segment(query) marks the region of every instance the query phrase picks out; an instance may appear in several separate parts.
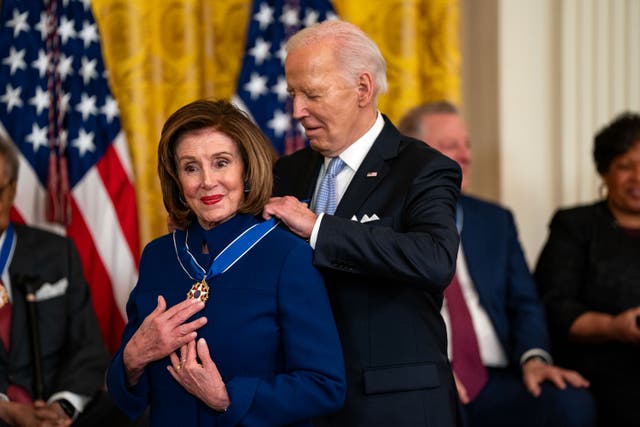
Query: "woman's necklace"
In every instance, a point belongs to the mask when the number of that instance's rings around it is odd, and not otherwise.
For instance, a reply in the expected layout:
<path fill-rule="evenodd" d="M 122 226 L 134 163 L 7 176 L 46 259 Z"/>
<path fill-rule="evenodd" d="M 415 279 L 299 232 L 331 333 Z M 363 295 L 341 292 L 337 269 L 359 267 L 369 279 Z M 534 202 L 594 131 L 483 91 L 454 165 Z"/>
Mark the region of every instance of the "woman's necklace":
<path fill-rule="evenodd" d="M 197 299 L 203 302 L 208 300 L 210 293 L 210 289 L 209 284 L 213 277 L 223 273 L 233 266 L 236 262 L 250 251 L 259 241 L 275 228 L 278 224 L 274 218 L 254 225 L 245 230 L 223 249 L 215 258 L 208 269 L 201 266 L 191 252 L 188 245 L 188 231 L 174 230 L 173 235 L 174 248 L 179 264 L 188 276 L 195 281 L 187 293 L 187 299 Z M 185 233 L 184 239 L 184 243 L 178 245 L 179 235 Z"/>

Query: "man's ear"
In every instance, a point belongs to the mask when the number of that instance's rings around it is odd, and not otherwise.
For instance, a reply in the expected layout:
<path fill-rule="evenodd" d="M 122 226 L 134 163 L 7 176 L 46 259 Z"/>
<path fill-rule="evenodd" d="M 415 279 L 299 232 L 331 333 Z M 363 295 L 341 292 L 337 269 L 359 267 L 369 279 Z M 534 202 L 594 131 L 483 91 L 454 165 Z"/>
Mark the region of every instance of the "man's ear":
<path fill-rule="evenodd" d="M 359 75 L 358 81 L 358 96 L 359 106 L 363 107 L 367 105 L 372 102 L 374 95 L 374 85 L 373 76 L 368 72 L 364 72 Z"/>

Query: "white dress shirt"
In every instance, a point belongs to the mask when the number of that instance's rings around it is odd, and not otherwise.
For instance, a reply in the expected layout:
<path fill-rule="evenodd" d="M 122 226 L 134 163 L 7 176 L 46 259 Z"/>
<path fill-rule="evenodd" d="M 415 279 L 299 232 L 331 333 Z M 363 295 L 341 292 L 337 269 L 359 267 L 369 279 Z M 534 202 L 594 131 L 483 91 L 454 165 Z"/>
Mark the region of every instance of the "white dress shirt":
<path fill-rule="evenodd" d="M 456 274 L 461 287 L 462 294 L 468 307 L 477 338 L 482 361 L 485 366 L 490 367 L 506 367 L 509 362 L 488 314 L 480 303 L 479 297 L 467 268 L 466 261 L 462 247 L 462 243 L 460 243 L 456 266 Z M 537 348 L 533 348 L 525 352 L 520 359 L 520 364 L 522 364 L 528 359 L 535 356 L 541 357 L 547 364 L 553 364 L 552 356 L 544 350 Z M 441 312 L 447 331 L 447 336 L 451 336 L 451 332 L 449 316 L 445 298 Z M 451 340 L 448 338 L 448 355 L 450 360 L 452 355 Z"/>
<path fill-rule="evenodd" d="M 456 274 L 461 287 L 461 290 L 470 313 L 476 334 L 483 364 L 490 367 L 506 367 L 508 364 L 508 359 L 498 338 L 497 334 L 487 313 L 481 305 L 477 291 L 476 291 L 468 271 L 461 243 L 458 252 L 456 267 Z M 450 322 L 448 310 L 445 298 L 441 312 L 447 328 L 447 335 L 451 336 Z M 448 338 L 448 353 L 450 360 L 452 355 L 451 340 Z"/>
<path fill-rule="evenodd" d="M 339 156 L 346 165 L 336 177 L 336 207 L 340 201 L 356 172 L 384 127 L 384 120 L 378 111 L 376 120 L 370 129 L 361 137 L 344 150 Z M 316 196 L 320 186 L 321 180 L 332 158 L 325 157 L 324 162 L 320 170 L 316 184 L 313 200 L 313 206 L 315 206 Z M 312 248 L 315 248 L 318 231 L 324 214 L 320 214 L 315 223 L 309 241 Z"/>

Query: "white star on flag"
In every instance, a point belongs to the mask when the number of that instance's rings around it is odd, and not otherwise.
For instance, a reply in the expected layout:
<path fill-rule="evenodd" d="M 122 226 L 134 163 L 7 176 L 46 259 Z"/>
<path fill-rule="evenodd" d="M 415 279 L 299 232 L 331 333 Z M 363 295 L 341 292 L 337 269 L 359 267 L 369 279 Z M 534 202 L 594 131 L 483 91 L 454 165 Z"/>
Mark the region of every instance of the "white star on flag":
<path fill-rule="evenodd" d="M 272 92 L 276 94 L 279 101 L 283 102 L 287 100 L 288 94 L 288 88 L 286 80 L 283 76 L 279 76 L 278 79 L 277 83 L 272 87 Z"/>
<path fill-rule="evenodd" d="M 38 57 L 37 60 L 33 61 L 31 65 L 38 70 L 39 77 L 42 78 L 46 75 L 47 68 L 49 64 L 49 61 L 47 56 L 45 52 L 41 49 L 38 53 Z"/>
<path fill-rule="evenodd" d="M 72 146 L 78 149 L 80 157 L 84 157 L 87 152 L 95 152 L 94 136 L 94 132 L 87 132 L 83 129 L 80 128 L 78 138 L 72 141 Z"/>
<path fill-rule="evenodd" d="M 36 87 L 36 92 L 34 96 L 29 100 L 29 104 L 35 106 L 37 115 L 40 115 L 43 111 L 49 107 L 50 100 L 48 92 L 43 90 L 39 87 Z"/>
<path fill-rule="evenodd" d="M 11 84 L 7 84 L 6 91 L 4 95 L 0 96 L 0 102 L 7 104 L 7 109 L 10 113 L 14 107 L 22 107 L 23 103 L 21 96 L 22 88 L 18 87 L 14 89 Z"/>
<path fill-rule="evenodd" d="M 32 126 L 32 132 L 24 139 L 28 142 L 32 144 L 34 153 L 41 147 L 46 147 L 48 144 L 47 132 L 47 128 L 45 127 L 40 128 L 35 122 Z"/>
<path fill-rule="evenodd" d="M 84 93 L 81 96 L 81 100 L 76 107 L 76 110 L 81 113 L 83 121 L 86 121 L 90 115 L 95 115 L 98 111 L 96 105 L 96 96 L 89 96 Z"/>
<path fill-rule="evenodd" d="M 83 39 L 84 47 L 86 48 L 93 42 L 97 42 L 99 38 L 98 39 L 97 26 L 86 21 L 83 23 L 83 27 L 79 34 L 79 38 Z"/>
<path fill-rule="evenodd" d="M 299 10 L 294 6 L 286 5 L 286 3 L 283 7 L 283 12 L 281 16 L 280 21 L 287 27 L 295 27 L 299 25 L 300 21 L 298 17 Z"/>
<path fill-rule="evenodd" d="M 260 97 L 260 95 L 267 93 L 267 78 L 256 73 L 252 73 L 250 81 L 245 85 L 244 89 L 250 93 L 251 99 L 255 100 Z"/>
<path fill-rule="evenodd" d="M 7 21 L 6 26 L 9 28 L 13 28 L 13 36 L 16 37 L 22 32 L 27 32 L 31 29 L 27 23 L 28 16 L 28 12 L 21 13 L 17 10 L 14 9 L 13 13 L 13 17 L 11 20 Z"/>
<path fill-rule="evenodd" d="M 10 52 L 8 57 L 3 59 L 2 63 L 10 66 L 10 74 L 14 74 L 18 70 L 23 70 L 27 68 L 26 64 L 24 60 L 25 50 L 17 51 L 14 47 L 10 47 Z"/>
<path fill-rule="evenodd" d="M 67 44 L 68 40 L 71 38 L 75 38 L 76 36 L 75 26 L 75 22 L 63 16 L 60 21 L 60 23 L 57 31 L 61 39 L 63 44 Z"/>
<path fill-rule="evenodd" d="M 271 141 L 278 153 L 283 154 L 290 153 L 303 147 L 305 143 L 301 127 L 292 117 L 292 106 L 287 91 L 287 86 L 284 74 L 284 63 L 286 55 L 284 47 L 286 40 L 303 26 L 335 17 L 330 1 L 326 0 L 253 0 L 251 15 L 252 19 L 249 24 L 245 48 L 245 53 L 236 91 L 231 101 L 249 114 Z"/>
<path fill-rule="evenodd" d="M 108 123 L 110 123 L 114 118 L 119 116 L 119 109 L 116 101 L 111 96 L 107 96 L 103 107 L 99 111 L 105 115 Z"/>
<path fill-rule="evenodd" d="M 278 137 L 282 137 L 286 131 L 290 130 L 291 126 L 290 116 L 286 114 L 279 110 L 274 110 L 274 117 L 266 124 L 273 130 L 274 134 Z"/>
<path fill-rule="evenodd" d="M 80 74 L 83 78 L 84 84 L 87 85 L 91 79 L 94 79 L 98 77 L 98 75 L 96 71 L 96 67 L 97 63 L 95 59 L 90 60 L 84 56 L 82 59 L 82 64 Z"/>
<path fill-rule="evenodd" d="M 258 22 L 261 30 L 263 30 L 269 26 L 273 21 L 273 8 L 269 7 L 266 3 L 261 3 L 259 12 L 254 15 L 254 19 Z"/>
<path fill-rule="evenodd" d="M 46 40 L 48 28 L 47 17 L 46 13 L 42 12 L 44 13 L 40 13 L 40 18 L 39 22 L 34 26 L 35 30 L 39 31 L 41 35 L 41 40 L 44 41 Z"/>
<path fill-rule="evenodd" d="M 260 66 L 265 60 L 269 58 L 270 54 L 269 52 L 271 45 L 271 43 L 265 41 L 261 38 L 258 38 L 255 43 L 254 47 L 249 50 L 249 52 L 255 59 L 255 63 Z"/>
<path fill-rule="evenodd" d="M 120 124 L 119 110 L 110 92 L 101 51 L 99 31 L 91 13 L 90 0 L 0 0 L 5 23 L 0 28 L 0 133 L 5 134 L 18 150 L 20 165 L 15 202 L 11 211 L 11 222 L 25 223 L 66 235 L 73 239 L 79 251 L 84 275 L 94 297 L 92 301 L 106 346 L 112 353 L 119 347 L 124 326 L 125 305 L 130 292 L 137 279 L 137 265 L 140 254 L 135 190 L 128 145 Z"/>
<path fill-rule="evenodd" d="M 73 74 L 73 63 L 74 57 L 68 57 L 64 54 L 61 54 L 60 57 L 58 69 L 59 74 L 62 81 L 66 81 L 67 77 Z"/>

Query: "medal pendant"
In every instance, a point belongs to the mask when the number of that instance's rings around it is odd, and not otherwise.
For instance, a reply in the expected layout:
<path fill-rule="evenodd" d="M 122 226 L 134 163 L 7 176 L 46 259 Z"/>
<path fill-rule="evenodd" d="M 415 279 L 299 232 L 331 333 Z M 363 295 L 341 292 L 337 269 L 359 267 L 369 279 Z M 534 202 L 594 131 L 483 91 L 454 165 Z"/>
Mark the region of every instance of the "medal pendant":
<path fill-rule="evenodd" d="M 202 281 L 194 283 L 187 294 L 187 299 L 196 299 L 205 302 L 208 300 L 209 294 L 209 287 L 204 278 Z"/>

